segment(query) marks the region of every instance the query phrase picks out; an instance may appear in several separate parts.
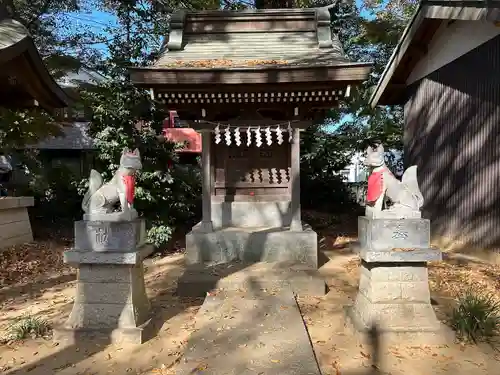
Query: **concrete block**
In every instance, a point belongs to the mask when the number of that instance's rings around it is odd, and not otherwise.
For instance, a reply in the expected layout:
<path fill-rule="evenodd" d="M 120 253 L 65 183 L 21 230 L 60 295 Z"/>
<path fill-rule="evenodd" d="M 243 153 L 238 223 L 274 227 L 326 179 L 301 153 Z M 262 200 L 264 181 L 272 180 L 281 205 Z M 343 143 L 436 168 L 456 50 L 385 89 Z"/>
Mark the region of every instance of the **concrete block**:
<path fill-rule="evenodd" d="M 54 340 L 75 340 L 79 337 L 94 336 L 92 335 L 103 336 L 115 343 L 123 341 L 140 343 L 144 341 L 144 330 L 150 319 L 150 305 L 146 292 L 142 260 L 151 252 L 152 246 L 144 245 L 140 250 L 133 253 L 120 253 L 79 251 L 71 250 L 65 253 L 65 261 L 73 260 L 78 268 L 76 297 L 70 316 L 65 324 L 57 328 L 54 336 Z M 89 259 L 93 261 L 89 264 Z"/>
<path fill-rule="evenodd" d="M 76 300 L 83 304 L 128 304 L 132 303 L 132 288 L 130 284 L 126 283 L 104 283 L 78 282 L 76 289 Z"/>
<path fill-rule="evenodd" d="M 418 334 L 425 344 L 427 339 L 430 344 L 435 342 L 439 335 L 435 337 L 434 333 L 442 331 L 442 325 L 437 319 L 431 304 L 427 266 L 426 262 L 412 263 L 398 263 L 394 262 L 382 263 L 369 263 L 362 259 L 361 266 L 359 288 L 354 305 L 349 308 L 349 316 L 355 328 L 361 331 L 369 330 L 375 323 L 382 331 L 400 334 L 405 332 L 411 338 L 414 333 Z M 421 334 L 424 333 L 432 333 L 431 337 Z"/>
<path fill-rule="evenodd" d="M 132 268 L 142 269 L 142 262 L 137 264 L 125 266 L 126 265 L 106 264 L 80 264 L 78 268 L 78 280 L 82 282 L 111 283 L 131 283 L 131 273 L 134 272 Z"/>
<path fill-rule="evenodd" d="M 442 252 L 438 249 L 433 248 L 421 249 L 408 249 L 407 251 L 391 250 L 393 249 L 385 250 L 371 250 L 362 248 L 358 242 L 351 245 L 351 247 L 356 254 L 362 259 L 368 262 L 376 262 L 380 263 L 384 262 L 407 263 L 413 263 L 411 262 L 419 263 L 433 261 L 438 261 L 442 260 Z"/>
<path fill-rule="evenodd" d="M 359 285 L 359 293 L 363 294 L 368 299 L 373 303 L 381 303 L 385 302 L 387 303 L 400 301 L 402 297 L 402 292 L 401 283 L 397 282 L 371 282 L 369 278 L 361 277 Z"/>
<path fill-rule="evenodd" d="M 212 220 L 214 227 L 218 229 L 228 227 L 256 228 L 261 227 L 277 228 L 290 226 L 291 218 L 290 200 L 285 201 L 263 202 L 212 202 Z"/>
<path fill-rule="evenodd" d="M 378 251 L 391 250 L 395 248 L 403 248 L 426 249 L 430 248 L 430 221 L 426 219 L 376 219 L 360 216 L 358 219 L 358 234 L 360 246 L 362 250 L 373 251 Z"/>
<path fill-rule="evenodd" d="M 141 344 L 153 337 L 153 328 L 150 320 L 138 327 L 128 328 L 118 328 L 109 330 L 105 328 L 95 329 L 70 329 L 63 326 L 55 327 L 53 331 L 53 341 L 58 342 L 63 342 L 72 345 L 78 345 L 83 340 L 98 340 L 106 344 Z"/>
<path fill-rule="evenodd" d="M 145 219 L 137 219 L 132 221 L 79 221 L 75 222 L 75 249 L 81 251 L 112 252 L 133 252 L 145 243 Z"/>
<path fill-rule="evenodd" d="M 209 233 L 203 233 L 195 228 L 186 235 L 186 260 L 188 264 L 203 263 L 223 263 L 238 260 L 246 262 L 284 262 L 288 261 L 306 264 L 313 268 L 317 268 L 318 261 L 317 235 L 310 227 L 306 226 L 302 232 L 291 231 L 286 228 L 260 229 L 244 228 L 227 228 Z"/>
<path fill-rule="evenodd" d="M 311 268 L 304 264 L 276 263 L 250 263 L 233 262 L 225 264 L 205 265 L 200 264 L 190 265 L 179 279 L 177 293 L 182 296 L 197 297 L 203 297 L 208 292 L 215 289 L 232 290 L 251 290 L 257 288 L 262 288 L 268 290 L 290 288 L 295 294 L 303 296 L 323 296 L 326 292 L 326 285 L 318 270 Z"/>
<path fill-rule="evenodd" d="M 422 303 L 386 303 L 374 304 L 364 295 L 360 293 L 357 296 L 352 309 L 352 317 L 356 321 L 356 325 L 363 330 L 369 329 L 373 324 L 377 324 L 382 330 L 393 331 L 401 331 L 405 332 L 412 331 L 434 331 L 440 329 L 441 324 L 437 318 L 431 305 Z"/>
<path fill-rule="evenodd" d="M 370 263 L 363 261 L 360 271 L 362 275 L 365 275 L 370 278 L 372 282 L 383 281 L 399 281 L 403 282 L 408 281 L 421 281 L 428 282 L 428 270 L 425 262 L 406 263 L 390 263 L 388 266 L 383 263 Z"/>
<path fill-rule="evenodd" d="M 428 282 L 403 282 L 400 284 L 401 288 L 401 299 L 405 301 L 418 303 L 422 303 L 429 304 L 430 302 L 430 292 Z"/>
<path fill-rule="evenodd" d="M 26 204 L 29 203 L 22 200 L 23 197 L 18 198 L 14 197 L 2 197 L 0 200 L 0 248 L 12 246 L 33 241 L 32 231 Z"/>
<path fill-rule="evenodd" d="M 99 252 L 83 251 L 72 249 L 64 252 L 64 263 L 75 265 L 82 264 L 114 264 L 133 265 L 142 263 L 143 259 L 152 253 L 154 249 L 152 245 L 143 245 L 137 252 Z"/>

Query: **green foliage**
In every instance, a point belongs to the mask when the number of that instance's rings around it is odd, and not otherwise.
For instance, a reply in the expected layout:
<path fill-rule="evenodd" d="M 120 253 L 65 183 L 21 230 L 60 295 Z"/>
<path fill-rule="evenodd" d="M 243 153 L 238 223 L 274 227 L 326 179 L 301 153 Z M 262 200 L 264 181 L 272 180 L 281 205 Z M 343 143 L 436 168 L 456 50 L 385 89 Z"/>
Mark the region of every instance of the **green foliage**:
<path fill-rule="evenodd" d="M 61 128 L 54 122 L 52 117 L 48 113 L 43 110 L 38 108 L 21 110 L 14 110 L 0 107 L 0 145 L 2 145 L 2 151 L 6 153 L 15 149 L 23 148 L 27 145 L 36 143 L 42 139 L 49 136 L 56 136 L 61 134 Z"/>
<path fill-rule="evenodd" d="M 24 315 L 14 321 L 14 323 L 9 326 L 7 330 L 7 337 L 4 339 L 7 341 L 14 341 L 23 340 L 29 338 L 38 338 L 45 337 L 49 334 L 50 330 L 50 326 L 47 321 L 38 317 L 29 315 Z"/>
<path fill-rule="evenodd" d="M 30 183 L 30 190 L 29 195 L 34 196 L 35 200 L 35 206 L 31 208 L 30 212 L 34 218 L 43 219 L 44 221 L 53 223 L 57 222 L 66 221 L 70 222 L 80 219 L 82 214 L 81 205 L 82 196 L 81 191 L 80 181 L 76 175 L 68 168 L 62 165 L 45 169 L 33 177 Z"/>
<path fill-rule="evenodd" d="M 452 313 L 451 324 L 460 339 L 476 343 L 480 340 L 487 340 L 500 333 L 500 305 L 493 296 L 480 295 L 468 290 L 464 295 L 460 297 Z"/>
<path fill-rule="evenodd" d="M 354 150 L 349 148 L 349 140 L 337 134 L 333 134 L 326 132 L 320 125 L 313 125 L 306 130 L 302 135 L 301 152 L 301 190 L 302 194 L 301 201 L 302 205 L 306 208 L 327 211 L 347 209 L 352 206 L 353 201 L 349 189 L 342 179 L 338 172 L 346 167 L 350 162 Z"/>
<path fill-rule="evenodd" d="M 126 81 L 108 81 L 92 90 L 83 92 L 82 96 L 87 106 L 94 111 L 89 131 L 98 149 L 97 153 L 96 168 L 106 179 L 110 179 L 117 169 L 121 153 L 124 147 L 140 149 L 143 167 L 137 178 L 136 196 L 134 204 L 138 211 L 148 220 L 149 238 L 156 246 L 163 246 L 169 239 L 174 227 L 187 224 L 198 211 L 201 188 L 199 174 L 194 167 L 186 169 L 179 165 L 175 150 L 180 146 L 164 140 L 161 136 L 163 120 L 166 115 L 150 98 L 148 93 L 134 87 Z M 170 163 L 173 167 L 168 170 Z"/>
<path fill-rule="evenodd" d="M 3 0 L 13 18 L 20 22 L 27 28 L 47 66 L 53 72 L 58 72 L 61 67 L 60 63 L 66 67 L 70 61 L 72 69 L 77 69 L 83 61 L 90 63 L 101 56 L 100 51 L 94 48 L 95 43 L 100 39 L 89 26 L 81 23 L 75 28 L 75 18 L 70 16 L 69 12 L 82 12 L 91 9 L 95 2 L 91 0 Z M 67 59 L 68 55 L 74 56 L 72 62 Z"/>

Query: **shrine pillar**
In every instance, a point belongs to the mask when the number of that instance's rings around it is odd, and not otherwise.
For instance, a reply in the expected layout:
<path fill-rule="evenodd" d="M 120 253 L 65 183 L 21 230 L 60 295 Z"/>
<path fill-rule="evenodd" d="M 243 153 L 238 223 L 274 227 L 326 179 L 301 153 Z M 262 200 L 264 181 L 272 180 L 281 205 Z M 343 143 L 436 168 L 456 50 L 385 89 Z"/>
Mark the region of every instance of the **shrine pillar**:
<path fill-rule="evenodd" d="M 291 218 L 290 231 L 302 231 L 300 196 L 301 195 L 300 188 L 300 128 L 294 128 L 293 131 L 291 149 L 290 181 L 291 185 Z"/>
<path fill-rule="evenodd" d="M 213 229 L 211 199 L 211 192 L 212 188 L 211 183 L 211 171 L 210 156 L 212 139 L 211 130 L 201 130 L 202 140 L 202 219 L 200 229 L 202 232 L 209 233 L 213 231 Z"/>

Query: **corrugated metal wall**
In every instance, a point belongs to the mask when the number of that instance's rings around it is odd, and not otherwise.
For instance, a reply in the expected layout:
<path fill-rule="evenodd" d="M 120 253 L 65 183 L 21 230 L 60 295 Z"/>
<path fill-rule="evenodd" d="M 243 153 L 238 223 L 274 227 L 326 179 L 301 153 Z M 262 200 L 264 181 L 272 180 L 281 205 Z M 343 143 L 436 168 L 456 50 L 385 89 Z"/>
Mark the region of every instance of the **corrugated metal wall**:
<path fill-rule="evenodd" d="M 425 200 L 423 215 L 432 221 L 434 235 L 463 239 L 472 245 L 488 248 L 500 248 L 500 35 L 412 85 L 405 108 L 405 165 L 418 165 L 418 177 Z"/>

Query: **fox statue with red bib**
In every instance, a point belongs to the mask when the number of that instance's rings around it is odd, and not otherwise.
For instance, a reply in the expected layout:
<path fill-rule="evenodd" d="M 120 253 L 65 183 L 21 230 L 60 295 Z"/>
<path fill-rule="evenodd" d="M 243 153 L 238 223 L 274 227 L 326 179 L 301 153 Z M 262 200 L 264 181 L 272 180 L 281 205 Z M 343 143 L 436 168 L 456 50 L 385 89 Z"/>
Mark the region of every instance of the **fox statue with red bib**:
<path fill-rule="evenodd" d="M 371 173 L 368 179 L 368 186 L 366 200 L 366 216 L 372 218 L 390 218 L 394 219 L 413 218 L 421 218 L 420 208 L 422 207 L 424 199 L 418 185 L 417 176 L 417 166 L 412 166 L 407 169 L 403 175 L 400 181 L 394 176 L 385 164 L 384 151 L 384 147 L 380 144 L 375 147 L 369 146 L 366 151 L 366 157 L 364 164 L 372 169 Z M 386 207 L 386 198 L 390 199 L 392 203 L 391 207 Z"/>
<path fill-rule="evenodd" d="M 89 184 L 89 188 L 85 195 L 82 203 L 82 207 L 85 213 L 84 220 L 99 220 L 103 217 L 112 217 L 116 220 L 133 220 L 137 218 L 137 211 L 133 208 L 133 203 L 135 191 L 135 176 L 136 172 L 142 169 L 141 157 L 138 149 L 131 151 L 126 147 L 122 153 L 119 167 L 117 171 L 109 182 L 103 184 L 103 179 L 100 173 L 92 169 L 90 175 Z M 116 204 L 120 202 L 120 211 L 116 211 Z"/>

